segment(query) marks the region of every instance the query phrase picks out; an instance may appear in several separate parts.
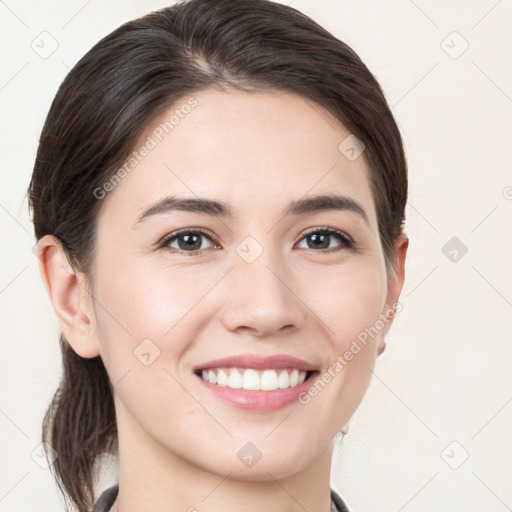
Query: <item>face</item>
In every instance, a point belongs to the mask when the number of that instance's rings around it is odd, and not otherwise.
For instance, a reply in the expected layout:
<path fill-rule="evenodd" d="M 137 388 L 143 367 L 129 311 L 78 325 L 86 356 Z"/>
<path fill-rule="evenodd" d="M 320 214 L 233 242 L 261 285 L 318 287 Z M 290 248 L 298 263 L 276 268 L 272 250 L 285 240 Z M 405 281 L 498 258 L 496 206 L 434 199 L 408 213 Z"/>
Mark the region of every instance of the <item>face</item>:
<path fill-rule="evenodd" d="M 98 220 L 93 289 L 94 328 L 90 343 L 96 343 L 114 387 L 120 439 L 158 448 L 160 453 L 215 473 L 249 479 L 269 478 L 267 472 L 280 479 L 308 466 L 330 448 L 333 436 L 351 418 L 367 389 L 373 368 L 391 321 L 381 321 L 395 299 L 390 294 L 365 155 L 349 159 L 338 147 L 350 133 L 319 106 L 291 93 L 246 93 L 209 90 L 193 95 L 195 102 L 180 101 L 146 130 L 122 179 L 104 199 Z M 313 201 L 320 196 L 339 196 L 337 201 Z M 248 455 L 259 459 L 255 465 L 245 464 Z M 229 356 L 240 359 L 216 362 Z M 178 111 L 171 125 L 164 125 Z"/>

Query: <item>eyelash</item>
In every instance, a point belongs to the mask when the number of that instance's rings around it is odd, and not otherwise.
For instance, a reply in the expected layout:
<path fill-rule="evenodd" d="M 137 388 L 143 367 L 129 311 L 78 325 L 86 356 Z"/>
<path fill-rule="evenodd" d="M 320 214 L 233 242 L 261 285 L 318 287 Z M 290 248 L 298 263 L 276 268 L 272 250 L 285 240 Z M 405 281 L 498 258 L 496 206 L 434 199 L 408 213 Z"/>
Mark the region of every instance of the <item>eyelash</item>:
<path fill-rule="evenodd" d="M 189 251 L 182 250 L 168 247 L 168 244 L 176 239 L 180 236 L 187 234 L 200 234 L 205 236 L 218 245 L 220 244 L 210 231 L 200 228 L 188 228 L 183 230 L 166 235 L 158 244 L 158 248 L 167 250 L 172 253 L 177 252 L 187 256 L 195 256 L 200 254 L 205 249 L 200 249 Z M 303 233 L 297 242 L 298 243 L 308 236 L 313 234 L 320 233 L 338 237 L 341 243 L 339 246 L 333 248 L 317 250 L 311 249 L 314 252 L 323 253 L 321 254 L 336 252 L 343 249 L 356 250 L 356 243 L 347 235 L 343 232 L 333 228 L 323 227 L 316 227 Z"/>

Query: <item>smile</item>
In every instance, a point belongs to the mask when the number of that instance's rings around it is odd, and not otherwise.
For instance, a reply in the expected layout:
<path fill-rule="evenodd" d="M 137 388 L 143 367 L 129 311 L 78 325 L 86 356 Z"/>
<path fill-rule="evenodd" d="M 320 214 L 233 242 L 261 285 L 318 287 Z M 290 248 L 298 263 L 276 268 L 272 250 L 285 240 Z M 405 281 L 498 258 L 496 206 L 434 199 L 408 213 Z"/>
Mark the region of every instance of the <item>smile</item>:
<path fill-rule="evenodd" d="M 318 364 L 288 354 L 262 355 L 245 353 L 203 362 L 195 366 L 192 370 L 201 388 L 223 402 L 235 407 L 256 412 L 268 412 L 277 410 L 286 406 L 299 403 L 298 396 L 309 388 L 320 373 Z"/>
<path fill-rule="evenodd" d="M 252 368 L 239 369 L 234 367 L 229 370 L 223 368 L 211 368 L 195 371 L 195 377 L 204 389 L 218 399 L 234 407 L 255 412 L 268 412 L 277 410 L 289 405 L 298 404 L 298 397 L 308 389 L 319 375 L 320 371 L 307 371 L 294 368 L 282 369 L 268 369 L 260 371 Z M 244 384 L 251 389 L 244 389 Z"/>
<path fill-rule="evenodd" d="M 222 387 L 227 387 L 233 389 L 243 389 L 249 391 L 274 391 L 291 387 L 295 387 L 303 383 L 311 372 L 309 372 L 295 368 L 285 369 L 273 369 L 259 370 L 251 368 L 211 368 L 200 371 L 200 375 L 204 381 Z"/>

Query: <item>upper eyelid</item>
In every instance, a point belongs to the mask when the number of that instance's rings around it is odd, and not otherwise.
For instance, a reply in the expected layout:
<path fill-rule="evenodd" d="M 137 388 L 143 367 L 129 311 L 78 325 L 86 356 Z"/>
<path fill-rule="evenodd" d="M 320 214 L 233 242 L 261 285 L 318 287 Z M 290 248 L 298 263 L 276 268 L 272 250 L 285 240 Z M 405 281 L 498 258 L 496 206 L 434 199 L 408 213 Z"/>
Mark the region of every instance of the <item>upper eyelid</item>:
<path fill-rule="evenodd" d="M 174 231 L 163 236 L 159 242 L 158 241 L 158 246 L 164 246 L 174 239 L 178 237 L 183 234 L 192 233 L 198 233 L 202 235 L 210 238 L 214 243 L 219 244 L 216 236 L 210 231 L 203 228 L 184 228 L 177 231 Z"/>
<path fill-rule="evenodd" d="M 299 239 L 296 241 L 300 241 L 304 237 L 312 233 L 319 231 L 325 231 L 331 234 L 339 234 L 342 238 L 346 237 L 351 243 L 355 243 L 352 237 L 344 231 L 339 229 L 325 226 L 320 226 L 318 227 L 309 228 L 302 232 Z"/>

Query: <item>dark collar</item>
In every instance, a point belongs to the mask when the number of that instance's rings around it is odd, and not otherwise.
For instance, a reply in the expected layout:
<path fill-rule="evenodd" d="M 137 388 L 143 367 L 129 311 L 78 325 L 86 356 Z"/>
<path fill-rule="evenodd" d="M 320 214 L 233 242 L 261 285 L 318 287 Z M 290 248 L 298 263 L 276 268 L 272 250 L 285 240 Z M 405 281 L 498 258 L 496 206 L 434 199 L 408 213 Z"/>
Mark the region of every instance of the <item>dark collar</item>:
<path fill-rule="evenodd" d="M 114 503 L 118 494 L 119 487 L 117 483 L 115 485 L 105 490 L 101 495 L 96 503 L 94 507 L 93 512 L 108 512 Z M 331 488 L 331 498 L 332 502 L 336 508 L 337 512 L 350 512 L 339 495 Z"/>

